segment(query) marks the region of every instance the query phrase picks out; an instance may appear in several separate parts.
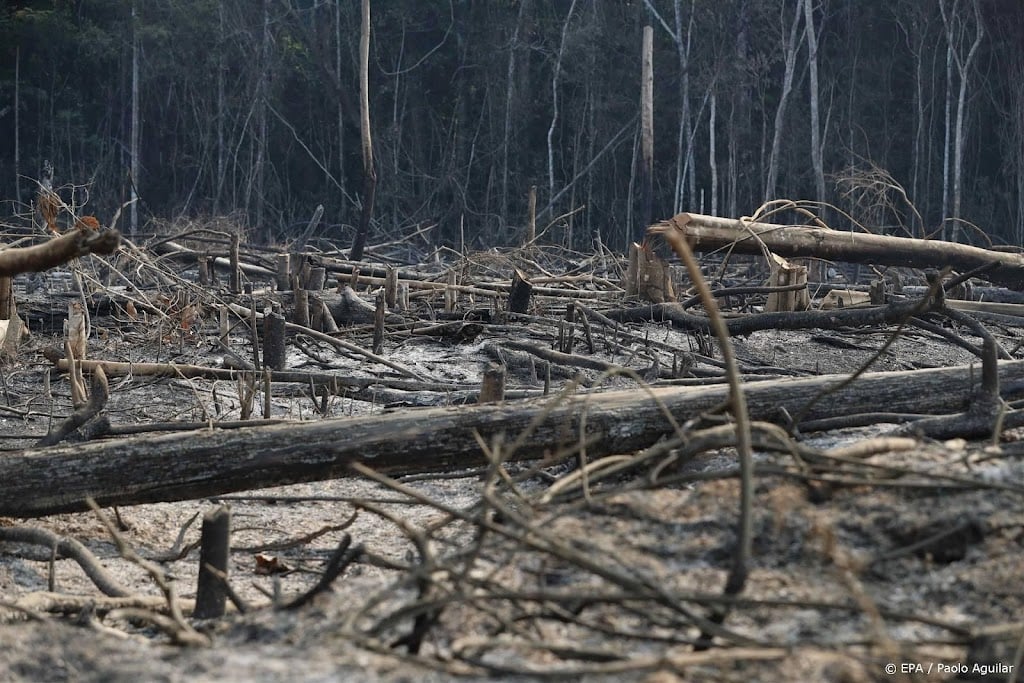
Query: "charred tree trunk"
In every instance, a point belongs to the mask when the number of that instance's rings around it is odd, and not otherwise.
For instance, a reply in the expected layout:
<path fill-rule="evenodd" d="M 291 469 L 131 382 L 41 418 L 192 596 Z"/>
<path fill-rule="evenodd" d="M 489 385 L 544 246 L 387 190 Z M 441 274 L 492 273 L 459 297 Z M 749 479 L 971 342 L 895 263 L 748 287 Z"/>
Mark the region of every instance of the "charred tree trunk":
<path fill-rule="evenodd" d="M 105 505 L 122 505 L 201 498 L 236 491 L 349 476 L 356 461 L 386 474 L 447 470 L 488 464 L 478 443 L 491 443 L 499 434 L 522 439 L 517 452 L 503 454 L 512 459 L 540 459 L 585 439 L 589 458 L 647 448 L 673 429 L 665 418 L 666 411 L 681 422 L 720 406 L 728 395 L 726 386 L 652 388 L 649 392 L 621 391 L 495 405 L 409 410 L 398 413 L 256 427 L 243 430 L 204 430 L 170 438 L 160 435 L 26 451 L 0 458 L 0 516 L 32 517 L 88 509 L 87 497 Z M 750 418 L 785 423 L 787 415 L 801 415 L 806 420 L 875 410 L 880 404 L 895 412 L 960 412 L 970 403 L 982 379 L 976 366 L 867 374 L 847 385 L 848 375 L 752 383 L 745 388 Z M 1003 387 L 1024 377 L 1024 361 L 1003 363 L 998 370 Z M 825 390 L 833 390 L 827 401 L 811 402 Z"/>

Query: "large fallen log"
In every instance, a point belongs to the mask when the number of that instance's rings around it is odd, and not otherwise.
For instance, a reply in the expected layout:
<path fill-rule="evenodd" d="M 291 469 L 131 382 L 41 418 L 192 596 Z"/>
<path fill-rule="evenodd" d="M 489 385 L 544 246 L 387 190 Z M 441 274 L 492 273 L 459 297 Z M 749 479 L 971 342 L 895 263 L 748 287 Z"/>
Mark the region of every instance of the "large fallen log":
<path fill-rule="evenodd" d="M 942 268 L 948 266 L 960 271 L 967 271 L 993 263 L 999 266 L 985 273 L 985 279 L 1016 290 L 1024 289 L 1024 255 L 990 250 L 949 242 L 840 231 L 814 227 L 760 223 L 688 213 L 680 213 L 655 227 L 671 226 L 681 231 L 690 241 L 693 250 L 705 252 L 724 248 L 740 253 L 762 253 L 764 247 L 782 257 L 814 257 L 828 260 L 923 268 Z"/>
<path fill-rule="evenodd" d="M 585 439 L 589 458 L 646 448 L 671 429 L 663 411 L 668 410 L 679 422 L 724 404 L 726 387 L 657 387 L 650 393 L 633 390 L 467 407 L 414 409 L 379 415 L 267 426 L 249 429 L 153 435 L 27 451 L 0 457 L 0 515 L 30 517 L 86 509 L 87 496 L 104 505 L 125 505 L 200 498 L 235 491 L 349 476 L 351 464 L 357 461 L 389 474 L 447 470 L 484 464 L 486 460 L 478 444 L 503 439 L 505 453 L 515 459 L 540 458 Z M 937 413 L 963 411 L 982 377 L 979 366 L 866 374 L 808 409 L 802 419 L 811 420 L 842 414 L 876 411 L 880 405 L 892 412 Z M 831 375 L 806 379 L 763 382 L 746 386 L 748 406 L 753 419 L 783 422 L 781 408 L 795 417 L 825 388 L 838 386 L 847 376 Z M 1024 378 L 1024 360 L 1000 365 L 1000 376 L 1004 383 Z M 522 441 L 515 454 L 506 452 L 516 438 Z"/>

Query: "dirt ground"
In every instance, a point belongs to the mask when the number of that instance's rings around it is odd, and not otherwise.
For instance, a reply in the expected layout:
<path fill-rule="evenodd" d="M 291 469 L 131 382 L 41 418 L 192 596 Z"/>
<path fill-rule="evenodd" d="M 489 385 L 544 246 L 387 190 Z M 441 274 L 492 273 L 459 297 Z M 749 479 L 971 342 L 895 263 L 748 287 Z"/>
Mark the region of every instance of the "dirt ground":
<path fill-rule="evenodd" d="M 1020 680 L 1024 597 L 1024 469 L 1018 432 L 1007 431 L 999 447 L 961 441 L 882 442 L 894 425 L 879 425 L 807 436 L 804 452 L 757 448 L 752 557 L 742 594 L 721 599 L 736 552 L 740 498 L 736 450 L 724 446 L 688 458 L 669 450 L 652 467 L 617 475 L 579 490 L 577 462 L 509 465 L 499 472 L 409 478 L 395 485 L 353 478 L 226 495 L 218 499 L 145 505 L 118 510 L 122 538 L 142 557 L 156 561 L 182 598 L 195 598 L 200 517 L 222 503 L 231 506 L 230 584 L 251 609 L 195 625 L 209 646 L 174 645 L 169 630 L 130 616 L 108 615 L 103 596 L 74 560 L 50 561 L 50 548 L 0 542 L 0 681 L 364 681 L 519 680 L 889 681 Z M 875 329 L 832 332 L 761 332 L 736 340 L 737 356 L 745 366 L 782 367 L 798 373 L 852 372 L 881 347 L 889 332 Z M 3 369 L 5 404 L 21 412 L 0 414 L 3 449 L 22 449 L 46 432 L 50 417 L 71 411 L 67 384 L 39 353 L 59 338 L 40 330 Z M 230 383 L 136 378 L 114 381 L 106 412 L 114 423 L 237 418 L 239 399 Z M 213 319 L 194 333 L 157 333 L 139 320 L 108 331 L 91 342 L 91 358 L 152 357 L 212 365 L 219 358 Z M 35 526 L 83 543 L 133 595 L 160 596 L 151 576 L 121 555 L 97 515 L 83 512 L 33 520 L 1 519 L 0 527 Z M 508 330 L 486 331 L 471 344 L 389 338 L 383 355 L 454 381 L 477 382 L 487 361 L 484 346 L 507 338 Z M 875 371 L 972 363 L 970 354 L 921 332 L 906 333 L 881 356 Z M 365 552 L 311 603 L 295 610 L 281 607 L 313 586 L 346 533 Z M 272 418 L 310 419 L 314 402 L 297 390 L 275 395 Z M 695 340 L 661 325 L 634 328 L 634 337 L 691 350 Z M 847 460 L 816 461 L 811 455 L 866 441 L 883 445 Z M 329 407 L 335 416 L 386 410 L 384 406 L 334 396 Z M 77 597 L 77 607 L 63 610 L 38 608 L 55 594 Z M 693 650 L 707 627 L 730 646 Z M 1001 329 L 1001 340 L 1013 349 L 1019 330 Z M 292 355 L 289 367 L 309 366 L 309 356 Z M 602 356 L 623 363 L 628 353 L 619 349 Z M 358 362 L 334 359 L 349 372 L 359 372 Z M 540 387 L 524 378 L 509 388 Z"/>

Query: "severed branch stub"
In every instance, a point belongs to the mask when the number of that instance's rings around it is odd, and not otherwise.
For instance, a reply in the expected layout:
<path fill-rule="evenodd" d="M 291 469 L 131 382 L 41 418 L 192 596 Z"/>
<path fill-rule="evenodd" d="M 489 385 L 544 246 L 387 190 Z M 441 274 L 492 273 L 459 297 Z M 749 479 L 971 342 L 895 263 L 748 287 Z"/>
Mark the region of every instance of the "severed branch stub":
<path fill-rule="evenodd" d="M 532 294 L 533 286 L 518 269 L 514 273 L 512 280 L 508 303 L 508 310 L 512 313 L 524 314 L 528 312 L 530 299 Z"/>
<path fill-rule="evenodd" d="M 204 515 L 202 525 L 200 559 L 195 608 L 193 614 L 194 618 L 216 618 L 224 616 L 228 591 L 226 581 L 230 548 L 230 508 L 222 505 Z"/>
<path fill-rule="evenodd" d="M 0 277 L 13 276 L 22 273 L 44 271 L 83 256 L 94 253 L 103 255 L 113 253 L 120 245 L 120 233 L 115 230 L 105 230 L 97 232 L 80 230 L 76 229 L 39 245 L 21 248 L 10 248 L 0 252 Z"/>

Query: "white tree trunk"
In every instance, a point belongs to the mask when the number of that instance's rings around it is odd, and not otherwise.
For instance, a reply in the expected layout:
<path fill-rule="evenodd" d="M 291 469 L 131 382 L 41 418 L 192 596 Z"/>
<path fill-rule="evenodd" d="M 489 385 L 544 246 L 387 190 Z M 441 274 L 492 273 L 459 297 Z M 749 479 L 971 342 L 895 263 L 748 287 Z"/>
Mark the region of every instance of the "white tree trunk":
<path fill-rule="evenodd" d="M 553 73 L 552 80 L 552 119 L 547 134 L 547 153 L 549 184 L 549 201 L 555 196 L 554 183 L 554 154 L 553 137 L 559 116 L 559 107 L 558 90 L 564 52 L 568 29 L 576 4 L 576 0 L 572 0 L 562 28 L 560 42 Z"/>
<path fill-rule="evenodd" d="M 738 217 L 738 149 L 739 135 L 736 129 L 736 104 L 734 100 L 730 111 L 728 128 L 729 132 L 727 172 L 728 192 L 728 209 L 726 215 L 732 217 Z"/>
<path fill-rule="evenodd" d="M 711 200 L 710 211 L 711 215 L 718 215 L 718 184 L 716 138 L 716 130 L 717 98 L 714 90 L 710 94 L 709 131 L 709 163 L 711 179 Z"/>
<path fill-rule="evenodd" d="M 693 174 L 693 153 L 692 116 L 689 93 L 690 89 L 689 58 L 693 20 L 692 6 L 685 39 L 683 33 L 683 13 L 681 0 L 674 0 L 674 13 L 675 33 L 673 38 L 676 45 L 680 71 L 680 125 L 677 155 L 677 164 L 675 202 L 677 211 L 681 211 L 686 198 L 687 181 Z M 694 201 L 694 182 L 689 182 L 689 201 Z"/>
<path fill-rule="evenodd" d="M 961 60 L 958 55 L 956 60 L 960 82 L 957 104 L 957 109 L 953 172 L 953 198 L 952 217 L 961 219 L 963 151 L 966 135 L 964 124 L 970 69 L 984 35 L 984 27 L 981 15 L 979 0 L 973 0 L 972 4 L 976 27 L 975 37 L 965 58 Z M 952 236 L 953 242 L 958 240 L 960 229 L 960 222 L 956 221 L 953 226 Z"/>
<path fill-rule="evenodd" d="M 797 0 L 796 8 L 788 37 L 785 44 L 785 67 L 782 90 L 775 115 L 772 145 L 769 154 L 769 161 L 765 192 L 765 201 L 775 198 L 778 177 L 779 157 L 781 149 L 786 110 L 792 89 L 797 55 L 799 48 L 799 31 L 801 15 L 801 0 Z"/>
<path fill-rule="evenodd" d="M 823 156 L 823 145 L 821 140 L 819 83 L 818 76 L 818 37 L 814 21 L 812 0 L 803 0 L 805 28 L 808 50 L 810 96 L 810 116 L 811 132 L 810 141 L 812 166 L 815 178 L 816 199 L 821 205 L 826 201 Z"/>
<path fill-rule="evenodd" d="M 648 25 L 643 28 L 642 41 L 641 109 L 641 205 L 640 228 L 645 231 L 652 221 L 653 187 L 653 156 L 654 150 L 653 133 L 653 27 Z"/>

